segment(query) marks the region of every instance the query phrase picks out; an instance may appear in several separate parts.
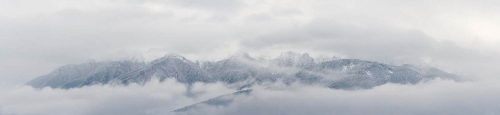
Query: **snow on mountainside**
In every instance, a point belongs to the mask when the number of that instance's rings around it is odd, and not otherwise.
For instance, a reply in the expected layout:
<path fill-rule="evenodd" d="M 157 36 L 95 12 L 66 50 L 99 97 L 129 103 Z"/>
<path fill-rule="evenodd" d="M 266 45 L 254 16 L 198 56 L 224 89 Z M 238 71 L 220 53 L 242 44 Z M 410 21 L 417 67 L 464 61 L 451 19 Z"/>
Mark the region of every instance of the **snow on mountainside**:
<path fill-rule="evenodd" d="M 315 63 L 313 58 L 308 55 L 310 54 L 304 53 L 305 54 L 300 54 L 292 52 L 281 53 L 283 54 L 272 60 L 272 63 L 278 66 L 285 67 L 306 67 L 313 66 Z"/>
<path fill-rule="evenodd" d="M 88 85 L 99 84 L 104 84 L 108 83 L 113 80 L 117 77 L 138 69 L 142 68 L 146 65 L 144 63 L 125 60 L 123 61 L 98 62 L 89 62 L 81 64 L 75 65 L 68 65 L 60 67 L 55 70 L 49 74 L 38 77 L 28 82 L 27 84 L 32 86 L 36 88 L 42 88 L 48 86 L 54 88 L 67 88 L 80 87 Z"/>
<path fill-rule="evenodd" d="M 419 67 L 411 65 L 396 66 L 375 62 L 353 59 L 337 59 L 316 61 L 306 53 L 301 54 L 290 52 L 285 52 L 276 58 L 268 60 L 258 60 L 245 53 L 235 55 L 219 61 L 209 62 L 193 62 L 179 55 L 171 54 L 147 63 L 143 62 L 131 61 L 90 62 L 82 64 L 63 66 L 46 75 L 38 77 L 26 84 L 36 88 L 50 87 L 55 88 L 74 88 L 97 84 L 108 84 L 112 83 L 125 84 L 134 83 L 143 84 L 155 77 L 159 78 L 162 81 L 168 78 L 174 77 L 181 83 L 191 84 L 195 82 L 214 82 L 219 81 L 231 84 L 241 84 L 240 89 L 257 83 L 281 81 L 287 83 L 300 82 L 306 84 L 322 85 L 323 86 L 338 89 L 346 89 L 369 88 L 387 83 L 414 84 L 426 80 L 433 79 L 439 77 L 445 79 L 458 79 L 458 76 L 430 67 Z"/>
<path fill-rule="evenodd" d="M 124 84 L 132 83 L 136 83 L 143 84 L 148 81 L 154 77 L 159 77 L 160 81 L 164 81 L 167 78 L 171 77 L 175 77 L 179 82 L 191 84 L 195 82 L 209 82 L 213 80 L 208 73 L 201 69 L 198 65 L 183 57 L 175 54 L 171 54 L 159 59 L 154 60 L 144 67 L 135 71 L 132 71 L 126 74 L 122 75 L 116 78 Z"/>

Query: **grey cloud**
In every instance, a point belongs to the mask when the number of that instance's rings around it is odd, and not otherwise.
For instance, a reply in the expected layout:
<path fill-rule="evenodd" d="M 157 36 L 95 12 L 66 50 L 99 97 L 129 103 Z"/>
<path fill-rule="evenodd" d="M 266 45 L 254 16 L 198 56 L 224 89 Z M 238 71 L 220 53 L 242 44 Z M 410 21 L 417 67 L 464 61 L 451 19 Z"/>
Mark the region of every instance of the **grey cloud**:
<path fill-rule="evenodd" d="M 225 12 L 231 12 L 240 8 L 246 4 L 242 1 L 238 0 L 209 0 L 211 1 L 203 0 L 171 0 L 172 2 L 177 3 L 186 7 L 195 8 L 200 8 L 204 9 L 220 11 Z"/>
<path fill-rule="evenodd" d="M 499 88 L 494 82 L 485 82 L 487 81 L 459 83 L 451 81 L 436 80 L 428 83 L 423 83 L 412 86 L 405 86 L 393 84 L 388 84 L 369 90 L 348 91 L 334 90 L 319 87 L 301 86 L 279 90 L 267 89 L 255 90 L 249 95 L 243 95 L 236 97 L 232 103 L 228 106 L 221 106 L 217 107 L 208 105 L 204 105 L 181 114 L 198 114 L 202 113 L 219 114 L 236 114 L 240 115 L 263 114 L 283 114 L 292 115 L 315 114 L 319 115 L 338 114 L 360 115 L 367 114 L 408 114 L 412 115 L 427 114 L 457 114 L 461 115 L 474 114 L 497 114 L 500 112 L 497 108 L 499 107 L 498 102 L 495 95 L 499 93 L 490 91 Z"/>
<path fill-rule="evenodd" d="M 284 49 L 308 49 L 314 51 L 322 51 L 347 56 L 350 58 L 357 58 L 377 61 L 389 63 L 402 64 L 406 63 L 430 65 L 445 69 L 468 77 L 489 76 L 493 77 L 492 75 L 498 72 L 486 68 L 500 64 L 494 57 L 500 57 L 496 52 L 484 52 L 480 54 L 478 50 L 468 49 L 460 46 L 451 41 L 438 41 L 418 30 L 404 29 L 389 26 L 382 24 L 378 24 L 374 22 L 344 23 L 338 22 L 334 19 L 322 19 L 316 20 L 300 28 L 285 30 L 264 35 L 256 39 L 251 39 L 240 42 L 241 44 L 249 49 L 258 50 L 270 49 L 276 46 L 280 46 Z M 471 67 L 482 68 L 480 73 L 477 69 L 471 69 Z"/>
<path fill-rule="evenodd" d="M 464 82 L 448 81 L 439 79 L 413 85 L 387 84 L 367 90 L 338 90 L 315 86 L 299 84 L 293 84 L 289 86 L 284 86 L 280 83 L 255 85 L 249 94 L 236 96 L 230 104 L 223 106 L 202 105 L 195 109 L 191 109 L 183 113 L 171 113 L 170 111 L 189 105 L 200 102 L 225 94 L 235 92 L 231 87 L 220 83 L 203 84 L 199 83 L 194 84 L 191 91 L 198 95 L 194 97 L 185 95 L 187 88 L 184 84 L 177 83 L 175 79 L 169 79 L 162 83 L 153 81 L 141 86 L 133 84 L 128 86 L 121 86 L 99 85 L 67 90 L 46 88 L 41 90 L 36 90 L 30 87 L 24 87 L 9 89 L 0 89 L 3 93 L 0 97 L 1 115 L 20 114 L 54 115 L 75 114 L 85 115 L 116 114 L 148 114 L 152 115 L 161 114 L 236 114 L 240 115 L 265 114 L 286 114 L 290 115 L 301 114 L 498 114 L 499 100 L 497 100 L 499 93 L 494 91 L 500 89 L 497 79 Z"/>
<path fill-rule="evenodd" d="M 300 10 L 295 8 L 288 8 L 284 9 L 275 9 L 273 10 L 273 14 L 281 16 L 291 16 L 303 14 L 304 13 Z"/>
<path fill-rule="evenodd" d="M 266 13 L 258 13 L 256 14 L 252 14 L 246 17 L 246 20 L 251 22 L 252 21 L 268 21 L 273 19 L 274 18 L 270 15 Z"/>
<path fill-rule="evenodd" d="M 454 1 L 454 5 L 447 1 L 396 1 L 392 0 L 380 1 L 321 1 L 237 1 L 229 0 L 205 1 L 195 0 L 141 1 L 137 0 L 117 1 L 111 0 L 77 1 L 46 1 L 20 0 L 18 1 L 3 1 L 0 7 L 7 9 L 0 11 L 0 60 L 1 77 L 0 85 L 10 84 L 12 82 L 23 83 L 36 76 L 46 73 L 60 65 L 85 62 L 90 59 L 105 59 L 123 57 L 137 53 L 160 53 L 171 52 L 198 58 L 213 57 L 224 57 L 232 53 L 242 51 L 257 54 L 276 53 L 289 50 L 300 52 L 321 52 L 331 54 L 340 54 L 344 57 L 359 58 L 390 63 L 394 61 L 405 63 L 431 62 L 435 66 L 453 71 L 474 74 L 490 73 L 486 76 L 493 76 L 497 73 L 492 69 L 499 65 L 497 48 L 490 49 L 484 48 L 472 49 L 487 43 L 480 42 L 472 45 L 465 43 L 474 33 L 468 26 L 483 21 L 488 25 L 495 26 L 497 18 L 494 14 L 499 10 L 495 7 L 496 1 Z M 478 72 L 468 68 L 480 68 Z M 494 51 L 482 53 L 485 49 Z M 491 43 L 496 43 L 493 38 Z"/>
<path fill-rule="evenodd" d="M 71 63 L 79 63 L 84 62 L 90 59 L 106 59 L 126 56 L 136 52 L 144 52 L 153 49 L 158 49 L 162 52 L 171 52 L 183 54 L 196 54 L 204 52 L 210 52 L 212 49 L 220 47 L 224 40 L 228 39 L 223 25 L 213 25 L 209 23 L 190 23 L 191 26 L 185 26 L 186 22 L 182 22 L 173 12 L 154 12 L 138 6 L 121 6 L 102 8 L 98 8 L 90 10 L 74 8 L 75 9 L 64 9 L 59 11 L 23 17 L 19 19 L 15 18 L 2 18 L 0 29 L 1 37 L 0 48 L 2 68 L 10 69 L 11 71 L 3 73 L 0 76 L 15 79 L 20 79 L 15 81 L 25 81 L 30 78 L 40 75 L 58 66 Z M 27 68 L 33 70 L 30 75 L 26 74 L 19 74 L 19 72 Z M 19 64 L 26 64 L 26 67 L 19 66 Z M 29 61 L 33 63 L 25 63 Z"/>
<path fill-rule="evenodd" d="M 478 80 L 471 82 L 460 83 L 448 81 L 436 81 L 410 86 L 389 84 L 369 90 L 351 91 L 334 90 L 310 86 L 296 86 L 279 90 L 261 88 L 247 97 L 237 97 L 231 106 L 223 107 L 206 106 L 191 113 L 236 114 L 296 114 L 327 114 L 331 112 L 342 114 L 416 114 L 498 114 L 498 82 L 500 55 L 496 46 L 489 49 L 480 46 L 497 43 L 499 39 L 493 38 L 495 30 L 487 27 L 498 27 L 498 1 L 493 0 L 471 1 L 405 1 L 395 0 L 373 1 L 366 0 L 356 1 L 329 0 L 325 1 L 294 1 L 186 0 L 150 1 L 132 0 L 120 1 L 108 0 L 58 1 L 17 0 L 13 1 L 0 1 L 0 89 L 0 115 L 21 114 L 132 114 L 163 114 L 175 109 L 234 91 L 221 84 L 198 84 L 196 91 L 199 97 L 184 97 L 185 87 L 181 84 L 170 82 L 161 84 L 155 83 L 144 86 L 94 86 L 70 90 L 45 89 L 37 90 L 26 87 L 17 88 L 17 86 L 37 76 L 45 74 L 61 65 L 79 63 L 92 59 L 115 59 L 137 53 L 161 53 L 170 52 L 200 58 L 213 56 L 224 57 L 234 52 L 245 51 L 255 54 L 276 53 L 289 50 L 307 53 L 321 52 L 388 63 L 422 63 Z M 479 39 L 477 44 L 469 43 L 471 38 Z M 491 34 L 492 38 L 482 38 Z M 473 31 L 474 28 L 482 31 Z"/>
<path fill-rule="evenodd" d="M 289 17 L 295 16 L 299 16 L 304 13 L 298 9 L 293 8 L 289 8 L 287 9 L 274 9 L 269 12 L 260 12 L 251 14 L 245 17 L 245 20 L 249 22 L 263 22 L 276 21 L 276 18 Z"/>
<path fill-rule="evenodd" d="M 24 87 L 9 89 L 1 89 L 3 94 L 0 98 L 0 106 L 4 107 L 0 114 L 12 115 L 16 114 L 31 115 L 65 115 L 69 114 L 84 115 L 97 115 L 120 114 L 126 115 L 147 114 L 169 114 L 172 110 L 194 103 L 201 101 L 227 93 L 233 92 L 233 90 L 226 88 L 221 84 L 199 84 L 192 87 L 198 94 L 196 98 L 186 96 L 187 87 L 184 84 L 176 82 L 176 80 L 168 80 L 162 83 L 155 81 L 150 82 L 143 86 L 134 84 L 126 86 L 97 85 L 75 89 L 66 90 L 46 88 L 41 90 L 37 90 L 30 87 Z"/>
<path fill-rule="evenodd" d="M 248 47 L 257 48 L 266 48 L 275 45 L 286 44 L 288 45 L 319 50 L 334 51 L 358 58 L 367 58 L 371 57 L 376 59 L 379 58 L 396 57 L 401 55 L 416 54 L 422 53 L 431 49 L 436 42 L 431 39 L 431 38 L 420 32 L 415 30 L 400 30 L 388 27 L 382 27 L 375 25 L 365 25 L 359 26 L 353 25 L 349 25 L 338 23 L 332 20 L 325 19 L 323 20 L 316 20 L 302 28 L 283 31 L 262 36 L 261 38 L 244 41 L 242 44 Z"/>

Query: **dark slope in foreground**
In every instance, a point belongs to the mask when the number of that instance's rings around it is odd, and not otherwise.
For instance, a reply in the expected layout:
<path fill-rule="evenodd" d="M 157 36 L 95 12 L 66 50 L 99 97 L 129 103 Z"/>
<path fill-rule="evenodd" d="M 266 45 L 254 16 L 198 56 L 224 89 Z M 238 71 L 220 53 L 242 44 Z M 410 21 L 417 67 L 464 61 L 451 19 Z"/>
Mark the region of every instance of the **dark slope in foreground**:
<path fill-rule="evenodd" d="M 179 113 L 188 111 L 189 110 L 198 108 L 199 106 L 203 104 L 213 106 L 217 106 L 215 107 L 222 106 L 227 106 L 233 102 L 233 101 L 236 96 L 245 95 L 249 95 L 252 91 L 252 89 L 248 89 L 246 90 L 242 90 L 229 94 L 219 96 L 205 101 L 187 106 L 184 107 L 179 109 L 174 110 L 171 112 L 179 112 Z"/>

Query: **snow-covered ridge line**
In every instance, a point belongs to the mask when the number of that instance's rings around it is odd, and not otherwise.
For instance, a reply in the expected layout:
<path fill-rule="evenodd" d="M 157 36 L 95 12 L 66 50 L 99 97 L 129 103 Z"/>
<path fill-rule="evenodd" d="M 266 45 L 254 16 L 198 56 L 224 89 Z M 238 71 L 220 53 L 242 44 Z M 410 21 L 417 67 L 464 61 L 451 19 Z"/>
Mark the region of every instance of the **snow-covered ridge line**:
<path fill-rule="evenodd" d="M 93 61 L 81 64 L 74 64 L 61 67 L 46 75 L 41 76 L 30 81 L 26 84 L 38 88 L 48 87 L 57 88 L 76 88 L 89 85 L 100 84 L 118 83 L 125 84 L 134 83 L 143 84 L 151 80 L 152 78 L 157 77 L 162 81 L 168 78 L 175 78 L 180 82 L 190 85 L 196 82 L 224 82 L 230 84 L 241 84 L 240 88 L 250 86 L 257 83 L 281 81 L 287 83 L 298 82 L 308 84 L 321 85 L 327 87 L 341 89 L 348 89 L 369 88 L 387 83 L 413 84 L 435 78 L 453 79 L 458 80 L 458 76 L 430 67 L 421 67 L 410 65 L 396 66 L 375 62 L 356 59 L 343 59 L 333 58 L 316 61 L 306 53 L 303 54 L 290 52 L 286 52 L 273 59 L 256 59 L 245 53 L 238 54 L 218 61 L 199 61 L 193 62 L 180 55 L 172 54 L 147 62 L 130 60 L 121 60 L 97 62 Z"/>

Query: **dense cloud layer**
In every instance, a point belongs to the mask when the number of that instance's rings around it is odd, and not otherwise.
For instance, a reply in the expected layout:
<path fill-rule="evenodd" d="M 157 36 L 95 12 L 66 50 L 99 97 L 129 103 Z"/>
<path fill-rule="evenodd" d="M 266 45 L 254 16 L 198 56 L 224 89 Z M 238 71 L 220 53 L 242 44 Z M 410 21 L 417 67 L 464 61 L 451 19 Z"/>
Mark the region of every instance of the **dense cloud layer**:
<path fill-rule="evenodd" d="M 437 79 L 433 81 L 412 85 L 387 84 L 368 90 L 357 90 L 351 91 L 330 89 L 324 87 L 295 84 L 288 86 L 278 83 L 253 86 L 250 94 L 236 96 L 228 106 L 220 106 L 202 105 L 201 108 L 191 109 L 181 114 L 212 114 L 216 115 L 229 114 L 247 115 L 260 114 L 285 114 L 289 115 L 302 114 L 465 114 L 499 114 L 500 102 L 497 98 L 500 93 L 495 91 L 500 90 L 499 80 L 490 80 L 470 82 L 457 82 Z M 204 101 L 217 96 L 234 92 L 231 87 L 220 83 L 210 84 L 196 84 L 190 89 L 191 94 L 185 94 L 189 90 L 184 84 L 176 83 L 173 78 L 162 83 L 151 82 L 143 86 L 134 85 L 124 86 L 102 86 L 98 85 L 68 90 L 46 88 L 42 90 L 36 90 L 29 87 L 23 87 L 12 89 L 3 89 L 0 98 L 0 114 L 5 115 L 18 114 L 35 115 L 58 115 L 73 114 L 77 115 L 120 114 L 126 115 L 145 114 L 176 114 L 169 111 L 181 108 L 185 106 Z"/>
<path fill-rule="evenodd" d="M 220 83 L 214 84 L 196 84 L 191 90 L 195 94 L 187 93 L 189 88 L 170 79 L 163 83 L 152 82 L 142 86 L 137 85 L 121 86 L 98 85 L 69 90 L 51 89 L 36 90 L 29 87 L 17 87 L 38 76 L 45 74 L 62 65 L 86 62 L 90 59 L 103 60 L 118 59 L 138 55 L 143 55 L 150 59 L 169 53 L 176 53 L 194 60 L 216 60 L 238 52 L 248 52 L 256 58 L 260 55 L 277 56 L 279 52 L 292 51 L 310 54 L 315 57 L 322 55 L 362 59 L 393 64 L 411 63 L 429 65 L 473 79 L 469 82 L 458 82 L 439 80 L 413 85 L 388 84 L 368 90 L 346 91 L 298 84 L 288 87 L 279 87 L 281 84 L 271 84 L 272 88 L 265 86 L 256 86 L 250 95 L 236 97 L 233 103 L 226 107 L 217 107 L 207 106 L 186 112 L 196 114 L 329 114 L 333 113 L 344 114 L 500 114 L 498 77 L 500 61 L 500 20 L 500 1 L 496 0 L 421 0 L 417 1 L 407 0 L 312 0 L 308 1 L 290 0 L 156 0 L 149 1 L 131 0 L 0 0 L 0 115 L 23 114 L 47 114 L 51 115 L 84 114 L 173 114 L 169 111 L 224 94 L 235 92 L 232 88 Z"/>
<path fill-rule="evenodd" d="M 19 85 L 37 76 L 47 73 L 59 66 L 72 63 L 82 63 L 90 59 L 103 60 L 121 58 L 139 54 L 153 57 L 170 52 L 181 54 L 191 59 L 209 60 L 222 58 L 237 52 L 248 52 L 254 55 L 274 55 L 286 51 L 307 52 L 313 55 L 336 55 L 344 57 L 357 58 L 383 62 L 427 64 L 468 76 L 490 76 L 499 74 L 491 69 L 500 65 L 498 47 L 500 42 L 497 30 L 499 30 L 498 1 L 491 0 L 473 1 L 468 0 L 458 1 L 430 1 L 386 0 L 380 1 L 360 0 L 356 1 L 330 0 L 299 1 L 291 0 L 252 0 L 248 1 L 234 0 L 218 0 L 214 1 L 192 0 L 139 1 L 135 0 L 118 1 L 112 0 L 48 0 L 44 1 L 32 0 L 16 0 L 14 1 L 0 1 L 0 59 L 0 86 Z M 474 70 L 469 68 L 479 68 Z"/>
<path fill-rule="evenodd" d="M 215 84 L 195 84 L 190 90 L 191 94 L 187 94 L 188 89 L 184 84 L 175 82 L 177 80 L 167 80 L 161 83 L 154 80 L 143 86 L 133 84 L 126 86 L 95 85 L 87 87 L 68 90 L 45 88 L 41 90 L 37 90 L 30 87 L 23 87 L 12 89 L 6 89 L 1 91 L 4 92 L 0 98 L 0 105 L 4 108 L 1 114 L 12 115 L 10 114 L 37 115 L 43 114 L 50 115 L 65 115 L 69 114 L 92 115 L 100 114 L 104 115 L 115 114 L 131 115 L 144 114 L 163 114 L 168 113 L 173 110 L 193 103 L 201 101 L 234 91 L 219 83 Z"/>
<path fill-rule="evenodd" d="M 473 82 L 459 83 L 451 81 L 436 80 L 428 83 L 424 83 L 413 86 L 409 85 L 404 85 L 388 84 L 369 90 L 350 91 L 334 90 L 318 87 L 309 87 L 300 86 L 293 88 L 288 88 L 281 90 L 263 89 L 265 90 L 255 90 L 250 96 L 243 96 L 236 98 L 232 105 L 225 107 L 219 107 L 205 106 L 205 108 L 190 111 L 187 113 L 198 114 L 202 113 L 225 114 L 237 114 L 241 115 L 264 114 L 283 114 L 292 115 L 315 114 L 357 114 L 361 115 L 368 114 L 413 114 L 417 115 L 424 114 L 456 114 L 460 115 L 477 114 L 499 114 L 499 102 L 496 98 L 499 93 L 492 90 L 500 88 L 495 82 Z"/>

